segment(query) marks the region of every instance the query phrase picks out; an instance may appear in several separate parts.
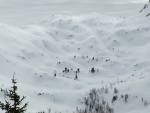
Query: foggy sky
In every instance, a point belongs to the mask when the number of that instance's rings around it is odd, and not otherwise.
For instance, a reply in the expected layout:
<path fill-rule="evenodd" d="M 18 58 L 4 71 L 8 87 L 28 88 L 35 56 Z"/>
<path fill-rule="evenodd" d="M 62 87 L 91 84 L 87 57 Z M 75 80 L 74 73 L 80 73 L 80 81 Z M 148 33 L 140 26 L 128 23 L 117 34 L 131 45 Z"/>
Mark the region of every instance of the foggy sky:
<path fill-rule="evenodd" d="M 120 16 L 131 16 L 138 13 L 139 11 L 148 0 L 0 0 L 0 23 L 12 23 L 10 24 L 17 23 L 23 24 L 26 22 L 39 18 L 50 15 L 57 14 L 76 15 L 80 14 L 89 13 L 95 12 L 107 15 Z"/>

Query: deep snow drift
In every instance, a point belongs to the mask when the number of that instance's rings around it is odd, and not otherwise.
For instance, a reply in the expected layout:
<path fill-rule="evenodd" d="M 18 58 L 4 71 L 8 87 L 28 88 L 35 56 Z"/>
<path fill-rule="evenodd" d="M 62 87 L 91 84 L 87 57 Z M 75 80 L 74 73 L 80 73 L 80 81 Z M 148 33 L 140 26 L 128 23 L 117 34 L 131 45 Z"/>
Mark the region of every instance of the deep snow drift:
<path fill-rule="evenodd" d="M 9 89 L 11 85 L 11 79 L 14 72 L 16 72 L 16 76 L 18 83 L 19 93 L 27 97 L 25 101 L 29 102 L 28 111 L 33 113 L 42 110 L 47 110 L 51 108 L 53 112 L 59 111 L 63 113 L 69 113 L 75 111 L 77 106 L 81 109 L 83 107 L 82 103 L 85 93 L 94 88 L 108 87 L 109 91 L 107 94 L 102 94 L 105 98 L 115 110 L 115 113 L 148 113 L 150 110 L 150 106 L 145 106 L 141 99 L 147 102 L 150 102 L 150 75 L 149 77 L 150 69 L 150 25 L 150 16 L 148 15 L 150 12 L 150 4 L 147 4 L 145 8 L 137 15 L 131 18 L 119 17 L 121 18 L 106 16 L 95 13 L 76 16 L 71 16 L 53 15 L 44 20 L 37 22 L 35 22 L 31 25 L 20 27 L 4 24 L 0 24 L 0 88 L 4 89 L 8 88 Z M 118 95 L 119 99 L 113 104 L 110 102 L 114 94 L 112 90 L 116 87 L 119 91 Z M 127 103 L 121 100 L 121 95 L 125 94 L 129 94 L 129 99 Z M 78 80 L 74 80 L 75 76 L 75 71 L 79 68 Z M 0 100 L 4 101 L 6 99 L 2 91 L 0 94 Z M 95 67 L 96 73 L 90 73 L 91 67 Z M 63 72 L 65 67 L 69 69 L 69 73 Z M 54 77 L 54 73 L 56 73 L 56 77 Z"/>

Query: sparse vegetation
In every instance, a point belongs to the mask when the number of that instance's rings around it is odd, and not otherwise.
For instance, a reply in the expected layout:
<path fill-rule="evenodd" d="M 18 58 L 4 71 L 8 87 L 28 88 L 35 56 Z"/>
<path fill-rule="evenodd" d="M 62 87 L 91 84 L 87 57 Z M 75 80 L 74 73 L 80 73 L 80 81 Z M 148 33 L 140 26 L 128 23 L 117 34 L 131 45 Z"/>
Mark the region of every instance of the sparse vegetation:
<path fill-rule="evenodd" d="M 76 110 L 76 113 L 114 113 L 114 109 L 111 107 L 110 106 L 108 102 L 106 101 L 102 95 L 102 93 L 106 92 L 105 91 L 105 88 L 100 88 L 102 89 L 92 89 L 88 94 L 85 98 L 84 96 L 84 102 L 83 102 L 85 106 L 83 109 L 79 109 L 77 106 Z"/>

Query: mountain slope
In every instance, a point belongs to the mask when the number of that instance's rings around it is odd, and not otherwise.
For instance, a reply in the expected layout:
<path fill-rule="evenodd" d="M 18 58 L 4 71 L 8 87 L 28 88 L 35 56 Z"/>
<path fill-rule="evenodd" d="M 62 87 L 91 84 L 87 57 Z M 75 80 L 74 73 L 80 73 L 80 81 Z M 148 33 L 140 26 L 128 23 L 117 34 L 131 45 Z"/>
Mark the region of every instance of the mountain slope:
<path fill-rule="evenodd" d="M 149 6 L 148 6 L 137 16 L 140 18 L 123 18 L 125 17 L 116 18 L 95 13 L 76 16 L 69 16 L 55 15 L 38 22 L 34 22 L 34 24 L 20 27 L 4 24 L 0 24 L 0 79 L 0 88 L 5 89 L 10 87 L 10 80 L 14 72 L 16 72 L 16 77 L 18 81 L 19 93 L 27 96 L 27 100 L 29 104 L 28 112 L 37 112 L 41 110 L 47 110 L 50 106 L 53 112 L 57 111 L 57 112 L 61 111 L 63 113 L 76 111 L 76 106 L 83 107 L 81 103 L 86 92 L 93 88 L 109 87 L 109 94 L 103 94 L 104 97 L 114 109 L 116 113 L 146 113 L 150 110 L 150 106 L 144 106 L 144 102 L 141 101 L 142 98 L 148 102 L 150 101 L 149 95 L 150 93 L 149 83 L 150 61 L 149 62 L 150 53 L 149 49 L 150 45 L 150 30 L 149 17 L 145 18 L 145 14 L 148 14 Z M 119 91 L 118 96 L 119 100 L 112 104 L 111 100 L 114 95 L 113 90 L 116 86 Z M 129 94 L 129 100 L 126 104 L 120 97 L 125 94 Z M 78 79 L 74 80 L 78 68 L 80 69 L 80 73 L 78 73 Z M 5 98 L 2 91 L 0 94 L 0 100 L 4 100 Z M 94 73 L 89 72 L 93 66 L 96 72 Z M 63 72 L 65 68 L 69 69 L 69 72 Z M 54 77 L 54 73 L 56 73 L 56 77 Z"/>

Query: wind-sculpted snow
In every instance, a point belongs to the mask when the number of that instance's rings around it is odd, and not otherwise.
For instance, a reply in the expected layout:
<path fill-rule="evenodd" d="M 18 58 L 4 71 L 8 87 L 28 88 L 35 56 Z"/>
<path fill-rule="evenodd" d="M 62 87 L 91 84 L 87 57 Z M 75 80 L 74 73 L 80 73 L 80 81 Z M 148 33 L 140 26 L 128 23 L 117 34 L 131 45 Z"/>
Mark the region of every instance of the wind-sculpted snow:
<path fill-rule="evenodd" d="M 75 111 L 77 106 L 83 109 L 83 98 L 86 92 L 93 88 L 107 87 L 109 91 L 105 94 L 102 94 L 104 97 L 114 109 L 115 113 L 148 113 L 150 107 L 144 104 L 141 100 L 142 98 L 148 102 L 150 101 L 149 95 L 150 93 L 149 83 L 150 75 L 149 77 L 150 67 L 150 26 L 149 21 L 146 17 L 136 18 L 123 18 L 125 17 L 116 18 L 97 14 L 97 13 L 75 16 L 65 16 L 59 15 L 51 16 L 44 20 L 38 22 L 34 22 L 34 24 L 21 27 L 13 26 L 4 24 L 0 24 L 0 88 L 5 89 L 10 87 L 11 79 L 14 72 L 16 72 L 16 77 L 18 81 L 19 93 L 26 96 L 29 103 L 28 112 L 36 112 L 46 110 L 50 107 L 54 113 L 56 111 L 66 113 Z M 116 86 L 119 91 L 118 94 L 119 99 L 112 104 L 111 100 L 114 95 L 113 90 Z M 128 102 L 121 99 L 121 95 L 127 94 L 130 95 L 129 96 Z M 0 94 L 0 100 L 4 100 L 3 91 Z M 94 73 L 91 71 L 94 66 Z M 74 78 L 77 74 L 78 79 Z M 77 73 L 78 67 L 80 71 Z M 55 73 L 57 77 L 53 77 Z"/>

